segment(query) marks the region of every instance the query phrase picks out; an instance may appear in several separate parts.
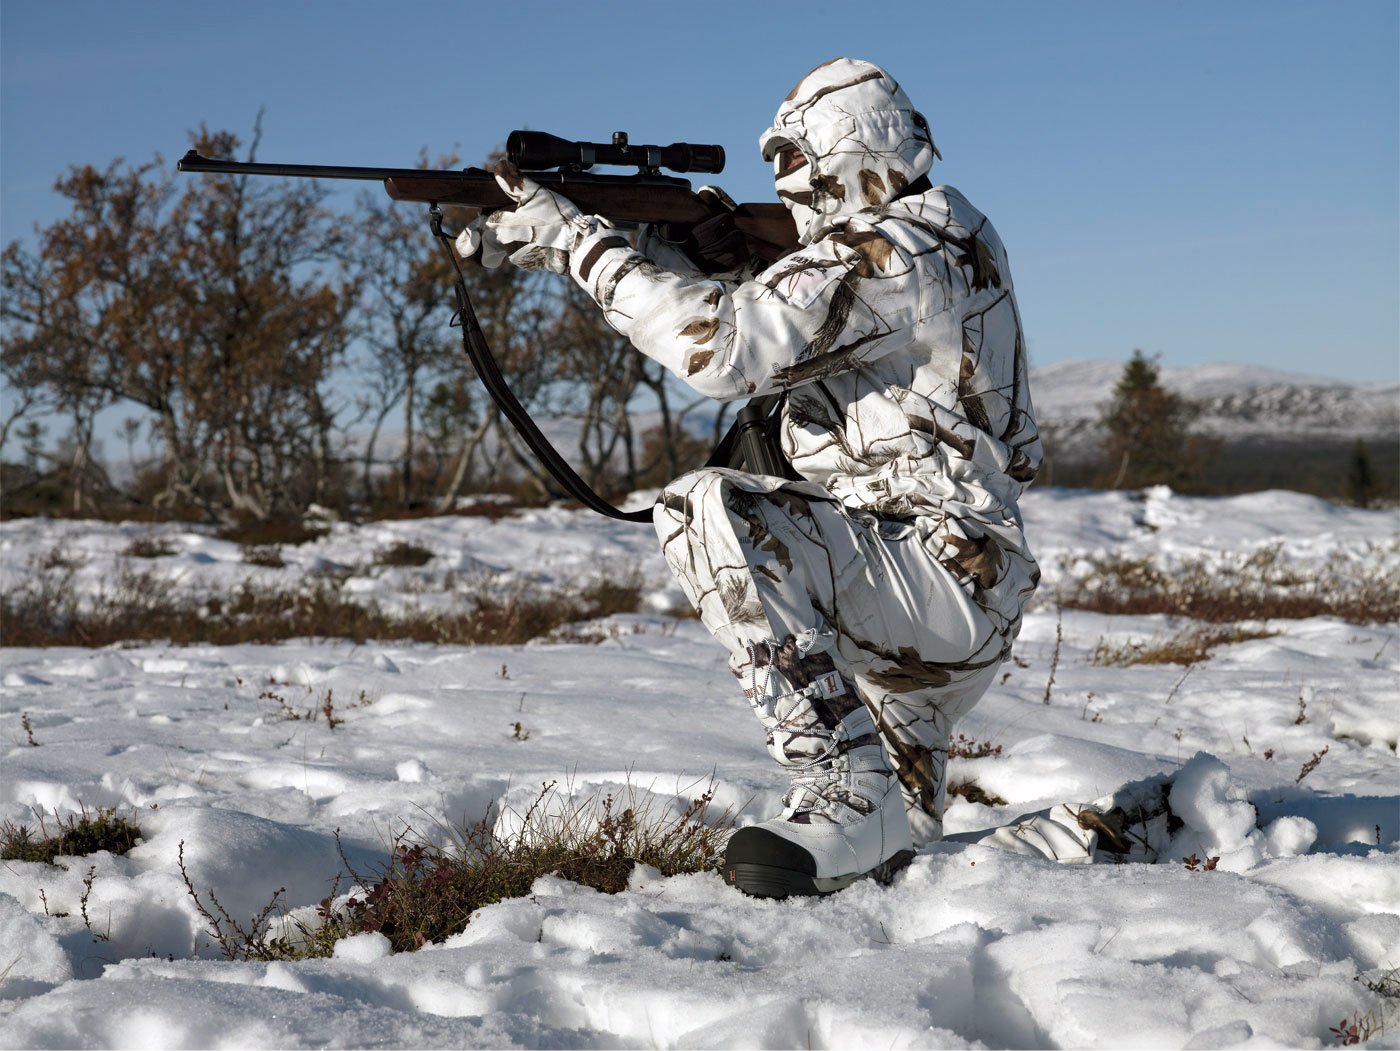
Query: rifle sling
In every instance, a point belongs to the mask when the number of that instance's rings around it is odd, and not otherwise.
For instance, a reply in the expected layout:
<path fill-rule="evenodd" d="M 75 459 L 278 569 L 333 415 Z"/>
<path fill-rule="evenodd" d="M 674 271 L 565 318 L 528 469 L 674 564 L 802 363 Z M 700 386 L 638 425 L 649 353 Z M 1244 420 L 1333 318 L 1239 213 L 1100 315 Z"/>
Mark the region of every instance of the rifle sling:
<path fill-rule="evenodd" d="M 528 412 L 511 391 L 495 360 L 470 300 L 463 273 L 448 235 L 442 231 L 442 212 L 435 205 L 430 208 L 432 232 L 442 244 L 457 275 L 454 284 L 458 313 L 452 322 L 461 326 L 463 347 L 489 395 L 548 472 L 571 496 L 592 510 L 611 518 L 634 522 L 651 522 L 652 509 L 624 512 L 602 497 L 577 473 L 539 429 Z M 703 467 L 736 467 L 742 464 L 742 452 L 738 447 L 739 422 L 736 418 Z M 779 404 L 782 395 L 774 394 L 754 399 L 750 404 L 759 406 L 765 417 Z"/>

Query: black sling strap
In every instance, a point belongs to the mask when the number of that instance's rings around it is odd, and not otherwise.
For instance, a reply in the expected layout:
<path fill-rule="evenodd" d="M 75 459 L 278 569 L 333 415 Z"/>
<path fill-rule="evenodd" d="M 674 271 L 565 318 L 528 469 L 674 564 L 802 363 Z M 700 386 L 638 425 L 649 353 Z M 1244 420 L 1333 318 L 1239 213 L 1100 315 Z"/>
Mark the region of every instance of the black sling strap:
<path fill-rule="evenodd" d="M 572 497 L 596 512 L 615 519 L 634 522 L 651 522 L 652 509 L 624 512 L 602 497 L 574 470 L 541 431 L 510 389 L 495 360 L 470 300 L 463 273 L 450 238 L 442 229 L 442 213 L 435 204 L 430 209 L 432 233 L 441 243 L 457 275 L 454 285 L 458 311 L 452 323 L 461 327 L 463 347 L 487 391 L 520 436 L 550 474 Z M 738 467 L 744 462 L 745 446 L 750 444 L 740 432 L 761 421 L 765 427 L 771 424 L 771 415 L 782 399 L 779 393 L 752 399 L 714 449 L 704 467 Z"/>

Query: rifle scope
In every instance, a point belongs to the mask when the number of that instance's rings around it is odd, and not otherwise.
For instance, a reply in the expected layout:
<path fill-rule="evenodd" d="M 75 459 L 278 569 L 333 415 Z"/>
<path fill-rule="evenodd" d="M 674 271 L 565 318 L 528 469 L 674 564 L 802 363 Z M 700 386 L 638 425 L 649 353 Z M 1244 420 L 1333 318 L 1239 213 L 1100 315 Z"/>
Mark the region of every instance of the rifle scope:
<path fill-rule="evenodd" d="M 666 168 L 678 172 L 718 173 L 723 170 L 725 159 L 724 149 L 721 145 L 677 142 L 666 146 L 630 144 L 626 132 L 615 132 L 611 144 L 568 140 L 543 132 L 517 130 L 510 133 L 507 142 L 507 157 L 519 168 L 525 171 L 559 168 L 587 169 L 596 164 L 630 166 L 646 169 Z"/>

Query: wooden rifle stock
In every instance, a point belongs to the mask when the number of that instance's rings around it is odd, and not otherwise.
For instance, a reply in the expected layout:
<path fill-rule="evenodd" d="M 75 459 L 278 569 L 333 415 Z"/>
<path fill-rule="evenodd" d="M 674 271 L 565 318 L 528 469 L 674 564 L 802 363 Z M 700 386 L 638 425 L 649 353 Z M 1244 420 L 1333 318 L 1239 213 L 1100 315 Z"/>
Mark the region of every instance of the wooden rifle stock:
<path fill-rule="evenodd" d="M 419 169 L 302 165 L 230 161 L 206 158 L 191 149 L 176 166 L 180 172 L 382 181 L 387 194 L 395 200 L 470 207 L 488 211 L 513 207 L 513 201 L 499 186 L 492 174 L 480 168 L 446 171 Z M 684 179 L 650 174 L 615 176 L 563 171 L 525 171 L 526 176 L 565 197 L 587 214 L 596 214 L 615 221 L 666 224 L 674 230 L 695 225 L 713 215 Z M 796 229 L 788 211 L 781 203 L 742 203 L 733 214 L 734 223 L 745 238 L 752 254 L 768 264 L 798 248 Z"/>

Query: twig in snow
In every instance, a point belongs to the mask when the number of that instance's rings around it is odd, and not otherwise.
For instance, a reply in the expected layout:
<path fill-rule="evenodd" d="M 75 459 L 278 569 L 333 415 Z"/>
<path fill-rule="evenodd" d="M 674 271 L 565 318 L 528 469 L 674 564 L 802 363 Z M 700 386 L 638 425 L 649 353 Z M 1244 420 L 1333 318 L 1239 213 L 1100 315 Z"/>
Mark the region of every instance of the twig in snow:
<path fill-rule="evenodd" d="M 1318 767 L 1323 757 L 1330 750 L 1330 745 L 1327 745 L 1319 752 L 1314 753 L 1311 758 L 1302 765 L 1299 775 L 1295 780 L 1295 785 L 1301 783 L 1301 781 Z"/>
<path fill-rule="evenodd" d="M 1051 704 L 1051 695 L 1059 660 L 1062 641 L 1062 610 L 1057 606 L 1057 618 L 1055 644 L 1053 649 L 1050 672 L 1043 698 L 1043 704 L 1047 705 Z"/>
<path fill-rule="evenodd" d="M 1197 665 L 1189 664 L 1183 674 L 1172 688 L 1166 699 L 1165 704 L 1169 706 L 1181 686 Z"/>

